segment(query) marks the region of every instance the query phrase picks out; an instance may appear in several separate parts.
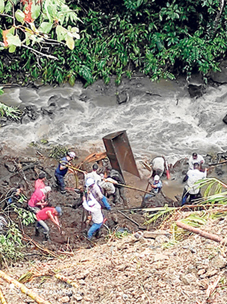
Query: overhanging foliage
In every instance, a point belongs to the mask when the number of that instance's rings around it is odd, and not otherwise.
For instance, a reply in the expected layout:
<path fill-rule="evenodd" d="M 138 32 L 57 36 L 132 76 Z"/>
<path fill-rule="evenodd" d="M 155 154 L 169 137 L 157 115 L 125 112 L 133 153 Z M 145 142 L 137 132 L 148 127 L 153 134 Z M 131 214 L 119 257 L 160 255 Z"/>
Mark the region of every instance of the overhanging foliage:
<path fill-rule="evenodd" d="M 166 1 L 126 0 L 122 2 L 107 0 L 94 2 L 84 1 L 64 2 L 73 11 L 77 9 L 80 20 L 80 39 L 76 39 L 74 48 L 68 49 L 61 45 L 48 45 L 48 54 L 58 59 L 57 61 L 32 53 L 30 49 L 16 49 L 14 55 L 9 54 L 7 49 L 0 52 L 0 83 L 12 81 L 17 82 L 23 80 L 23 85 L 42 77 L 43 83 L 62 83 L 68 81 L 72 86 L 79 77 L 86 85 L 93 83 L 96 79 L 101 78 L 108 84 L 112 75 L 116 75 L 116 83 L 119 84 L 123 75 L 130 78 L 135 71 L 139 71 L 148 76 L 155 81 L 161 78 L 173 78 L 180 73 L 185 73 L 189 78 L 192 72 L 200 72 L 206 80 L 211 70 L 218 71 L 220 61 L 225 58 L 227 46 L 227 30 L 226 26 L 227 10 L 218 0 L 186 1 L 180 0 Z M 67 20 L 62 17 L 72 29 L 75 21 L 64 15 Z M 58 37 L 63 38 L 64 34 L 58 34 L 60 24 L 51 38 L 57 33 Z M 34 44 L 33 49 L 39 51 L 39 44 Z M 47 0 L 42 2 L 45 8 Z M 9 71 L 5 73 L 7 65 Z"/>

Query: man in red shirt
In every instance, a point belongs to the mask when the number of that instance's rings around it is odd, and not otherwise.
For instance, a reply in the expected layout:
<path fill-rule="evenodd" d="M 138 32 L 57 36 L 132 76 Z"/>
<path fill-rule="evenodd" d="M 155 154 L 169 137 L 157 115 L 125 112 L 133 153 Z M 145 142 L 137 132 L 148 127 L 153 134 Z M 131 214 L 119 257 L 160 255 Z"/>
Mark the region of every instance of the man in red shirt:
<path fill-rule="evenodd" d="M 57 206 L 58 207 L 46 207 L 36 213 L 36 218 L 38 222 L 37 221 L 36 228 L 36 234 L 34 235 L 38 236 L 39 234 L 39 228 L 43 228 L 44 230 L 45 241 L 46 240 L 50 240 L 49 236 L 49 232 L 50 230 L 48 226 L 45 222 L 46 220 L 50 219 L 57 227 L 59 231 L 60 232 L 61 232 L 61 228 L 60 226 L 58 217 L 62 215 L 62 211 L 61 207 Z"/>
<path fill-rule="evenodd" d="M 37 213 L 40 209 L 42 209 L 48 205 L 48 201 L 47 203 L 45 199 L 46 198 L 46 194 L 51 191 L 51 187 L 47 186 L 45 188 L 41 189 L 36 189 L 34 193 L 32 195 L 29 201 L 28 202 L 28 206 L 29 210 L 33 212 L 33 213 Z"/>

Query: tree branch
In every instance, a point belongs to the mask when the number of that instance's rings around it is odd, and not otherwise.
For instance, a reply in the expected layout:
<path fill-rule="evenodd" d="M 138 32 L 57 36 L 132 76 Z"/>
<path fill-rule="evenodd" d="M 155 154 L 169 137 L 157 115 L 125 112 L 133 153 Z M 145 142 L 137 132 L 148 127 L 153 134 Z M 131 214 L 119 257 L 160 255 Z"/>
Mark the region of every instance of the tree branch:
<path fill-rule="evenodd" d="M 56 60 L 60 60 L 56 57 L 51 55 L 46 55 L 48 54 L 43 53 L 31 48 L 32 47 L 27 46 L 23 44 L 22 43 L 22 47 L 24 47 L 30 50 L 36 55 L 44 56 L 45 57 Z"/>

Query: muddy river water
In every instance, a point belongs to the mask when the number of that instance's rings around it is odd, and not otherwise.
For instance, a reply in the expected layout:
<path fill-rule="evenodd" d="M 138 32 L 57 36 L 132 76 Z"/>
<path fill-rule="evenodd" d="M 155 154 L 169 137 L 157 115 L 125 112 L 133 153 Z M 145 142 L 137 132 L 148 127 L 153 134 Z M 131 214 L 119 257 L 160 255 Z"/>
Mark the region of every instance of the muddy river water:
<path fill-rule="evenodd" d="M 227 112 L 227 85 L 222 85 L 218 87 L 207 87 L 206 92 L 202 97 L 195 99 L 190 98 L 185 81 L 171 81 L 163 80 L 158 83 L 152 83 L 147 77 L 135 77 L 130 80 L 124 79 L 120 86 L 116 87 L 113 80 L 106 86 L 100 81 L 87 88 L 83 87 L 81 83 L 77 83 L 72 87 L 64 85 L 58 87 L 42 86 L 37 88 L 19 87 L 5 89 L 5 93 L 0 97 L 0 101 L 8 105 L 18 106 L 23 109 L 30 106 L 35 107 L 37 115 L 33 120 L 24 117 L 21 123 L 12 123 L 0 128 L 1 145 L 10 147 L 11 152 L 20 153 L 32 142 L 38 143 L 46 139 L 49 143 L 73 146 L 77 150 L 82 149 L 91 152 L 105 151 L 102 137 L 112 132 L 126 130 L 136 161 L 150 159 L 157 155 L 164 155 L 171 164 L 182 158 L 190 156 L 194 150 L 203 155 L 214 154 L 227 151 L 227 126 L 222 120 Z M 129 100 L 125 103 L 118 104 L 116 96 L 122 91 L 126 92 Z M 49 110 L 51 106 L 51 115 L 45 115 L 45 109 Z M 174 183 L 173 188 L 178 186 Z"/>

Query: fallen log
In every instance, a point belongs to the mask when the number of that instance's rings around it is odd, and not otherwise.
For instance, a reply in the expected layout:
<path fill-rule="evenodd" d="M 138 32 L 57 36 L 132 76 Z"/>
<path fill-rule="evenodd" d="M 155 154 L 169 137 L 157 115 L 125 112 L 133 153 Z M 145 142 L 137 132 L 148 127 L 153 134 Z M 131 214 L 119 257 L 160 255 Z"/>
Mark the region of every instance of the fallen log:
<path fill-rule="evenodd" d="M 216 242 L 221 243 L 225 240 L 224 239 L 214 234 L 203 231 L 199 229 L 183 223 L 181 221 L 177 221 L 176 224 L 179 227 L 189 231 L 197 234 L 205 238 L 212 240 Z"/>
<path fill-rule="evenodd" d="M 12 278 L 6 274 L 2 271 L 0 269 L 0 278 L 1 278 L 9 283 L 14 285 L 21 290 L 21 292 L 27 295 L 39 304 L 51 304 L 50 302 L 45 300 L 31 290 L 28 289 L 24 284 L 20 283 L 16 280 Z"/>
<path fill-rule="evenodd" d="M 1 290 L 0 291 L 0 303 L 3 304 L 7 304 L 6 300 L 5 299 Z"/>

